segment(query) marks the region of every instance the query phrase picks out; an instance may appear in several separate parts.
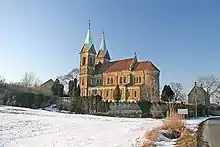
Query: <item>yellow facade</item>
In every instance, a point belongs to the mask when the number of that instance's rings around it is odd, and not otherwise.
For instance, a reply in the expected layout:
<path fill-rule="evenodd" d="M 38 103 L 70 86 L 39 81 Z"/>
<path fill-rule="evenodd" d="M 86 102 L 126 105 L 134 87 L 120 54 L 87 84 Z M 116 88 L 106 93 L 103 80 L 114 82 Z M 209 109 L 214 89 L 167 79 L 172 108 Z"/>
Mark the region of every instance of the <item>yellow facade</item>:
<path fill-rule="evenodd" d="M 81 91 L 79 95 L 84 96 L 100 95 L 104 101 L 114 101 L 113 96 L 114 90 L 118 84 L 121 92 L 121 101 L 138 101 L 142 99 L 146 99 L 148 100 L 155 101 L 159 100 L 159 78 L 160 72 L 153 63 L 149 61 L 145 61 L 139 62 L 136 55 L 132 58 L 125 59 L 112 61 L 111 60 L 108 50 L 107 51 L 104 37 L 102 38 L 102 42 L 99 50 L 97 54 L 94 46 L 91 41 L 91 37 L 90 28 L 89 28 L 84 45 L 83 46 L 80 53 L 80 87 Z"/>

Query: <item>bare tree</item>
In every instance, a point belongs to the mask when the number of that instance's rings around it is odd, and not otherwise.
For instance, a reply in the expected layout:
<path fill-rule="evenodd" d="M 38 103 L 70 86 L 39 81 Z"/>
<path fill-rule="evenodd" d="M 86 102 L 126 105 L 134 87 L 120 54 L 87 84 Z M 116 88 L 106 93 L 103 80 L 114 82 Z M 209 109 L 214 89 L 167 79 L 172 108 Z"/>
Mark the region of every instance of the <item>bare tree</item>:
<path fill-rule="evenodd" d="M 68 77 L 66 78 L 72 79 L 72 80 L 76 78 L 78 82 L 79 78 L 79 71 L 80 73 L 79 68 L 75 68 L 65 76 Z"/>
<path fill-rule="evenodd" d="M 144 99 L 151 101 L 155 101 L 159 100 L 159 88 L 158 88 L 154 85 L 149 86 L 151 85 L 142 85 L 141 88 L 142 93 L 141 94 Z"/>
<path fill-rule="evenodd" d="M 29 73 L 26 72 L 22 80 L 21 79 L 21 84 L 26 88 L 35 88 L 40 86 L 40 81 L 38 76 L 37 78 L 33 72 Z"/>
<path fill-rule="evenodd" d="M 212 96 L 215 96 L 220 98 L 220 82 L 219 78 L 212 74 L 213 75 L 207 76 L 202 76 L 198 78 L 198 84 L 200 84 L 206 91 L 209 98 Z"/>
<path fill-rule="evenodd" d="M 42 82 L 39 77 L 35 77 L 34 82 L 34 86 L 35 88 L 39 88 L 42 83 Z"/>
<path fill-rule="evenodd" d="M 174 99 L 177 100 L 182 100 L 186 98 L 186 95 L 183 91 L 183 86 L 179 83 L 172 82 L 168 85 L 170 85 L 172 90 L 173 90 L 174 94 Z"/>
<path fill-rule="evenodd" d="M 6 83 L 5 82 L 5 78 L 2 76 L 0 76 L 0 84 Z"/>
<path fill-rule="evenodd" d="M 64 91 L 67 92 L 68 90 L 68 85 L 70 80 L 74 80 L 76 78 L 78 83 L 79 79 L 79 72 L 80 72 L 78 68 L 75 68 L 71 70 L 68 74 L 60 76 L 58 78 L 60 82 L 60 83 L 64 85 Z"/>

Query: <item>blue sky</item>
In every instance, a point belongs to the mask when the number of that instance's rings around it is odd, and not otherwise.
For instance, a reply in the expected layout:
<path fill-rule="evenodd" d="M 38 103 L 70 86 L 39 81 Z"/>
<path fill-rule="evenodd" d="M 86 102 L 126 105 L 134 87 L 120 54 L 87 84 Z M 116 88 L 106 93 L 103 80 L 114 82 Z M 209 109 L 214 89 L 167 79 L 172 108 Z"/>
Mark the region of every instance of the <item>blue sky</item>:
<path fill-rule="evenodd" d="M 136 51 L 139 60 L 151 60 L 161 71 L 161 86 L 170 82 L 180 82 L 187 93 L 198 76 L 211 74 L 220 75 L 220 70 L 219 66 L 220 60 L 220 1 L 216 0 L 197 0 L 193 1 L 189 0 L 180 1 L 172 0 L 140 0 L 136 1 L 132 0 L 67 0 L 63 1 L 57 0 L 1 0 L 0 6 L 0 75 L 4 76 L 8 82 L 13 81 L 19 81 L 26 72 L 33 72 L 40 77 L 43 81 L 51 78 L 55 78 L 60 75 L 68 73 L 72 68 L 79 67 L 79 52 L 84 41 L 88 26 L 88 20 L 91 19 L 92 35 L 93 42 L 98 50 L 101 40 L 101 31 L 105 31 L 107 46 L 113 60 L 123 58 L 133 57 Z"/>

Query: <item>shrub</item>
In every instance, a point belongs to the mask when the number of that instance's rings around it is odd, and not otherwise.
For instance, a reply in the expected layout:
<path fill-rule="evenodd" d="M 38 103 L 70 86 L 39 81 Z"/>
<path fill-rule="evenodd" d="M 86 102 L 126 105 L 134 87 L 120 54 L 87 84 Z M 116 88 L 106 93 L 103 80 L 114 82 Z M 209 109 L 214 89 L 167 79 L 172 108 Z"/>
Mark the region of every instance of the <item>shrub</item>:
<path fill-rule="evenodd" d="M 152 103 L 150 101 L 144 100 L 142 100 L 137 103 L 141 110 L 143 114 L 143 117 L 148 117 L 151 115 L 149 114 Z"/>
<path fill-rule="evenodd" d="M 184 129 L 184 131 L 182 132 L 180 137 L 178 141 L 178 147 L 197 147 L 197 140 L 195 135 L 192 135 L 188 129 Z"/>
<path fill-rule="evenodd" d="M 170 115 L 164 123 L 165 124 L 161 127 L 166 130 L 169 129 L 174 130 L 181 131 L 183 127 L 183 123 L 182 119 L 176 112 L 172 111 L 171 111 Z"/>
<path fill-rule="evenodd" d="M 144 140 L 141 146 L 142 147 L 150 147 L 154 145 L 154 144 L 158 139 L 158 128 L 156 128 L 152 130 L 145 133 L 144 138 Z"/>
<path fill-rule="evenodd" d="M 113 93 L 113 96 L 114 100 L 119 101 L 121 98 L 121 94 L 120 90 L 119 85 L 117 85 Z"/>
<path fill-rule="evenodd" d="M 62 104 L 58 104 L 57 107 L 59 110 L 63 110 L 64 105 Z"/>

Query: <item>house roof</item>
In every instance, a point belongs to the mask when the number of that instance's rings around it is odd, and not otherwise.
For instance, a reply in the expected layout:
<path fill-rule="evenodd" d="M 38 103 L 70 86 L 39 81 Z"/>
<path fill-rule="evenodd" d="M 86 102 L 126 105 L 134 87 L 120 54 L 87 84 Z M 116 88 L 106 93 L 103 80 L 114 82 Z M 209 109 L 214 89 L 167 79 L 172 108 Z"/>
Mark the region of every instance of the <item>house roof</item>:
<path fill-rule="evenodd" d="M 126 70 L 129 71 L 134 58 L 127 58 L 129 59 L 118 60 L 110 62 L 100 64 L 96 65 L 95 71 L 97 71 L 94 73 L 98 74 L 96 73 L 101 73 L 105 72 L 106 73 L 111 72 L 126 71 Z M 135 65 L 133 70 L 135 71 L 142 70 L 152 70 L 152 68 L 154 68 L 158 70 L 159 71 L 153 64 L 152 62 L 148 61 L 145 61 L 141 62 L 137 62 Z"/>
<path fill-rule="evenodd" d="M 188 95 L 188 96 L 194 92 L 197 93 L 201 93 L 206 94 L 206 91 L 201 87 L 197 86 L 196 82 L 193 88 L 192 88 Z"/>
<path fill-rule="evenodd" d="M 53 83 L 55 82 L 51 79 L 49 79 L 49 80 L 45 82 L 42 84 L 40 85 L 42 86 L 48 83 Z"/>

